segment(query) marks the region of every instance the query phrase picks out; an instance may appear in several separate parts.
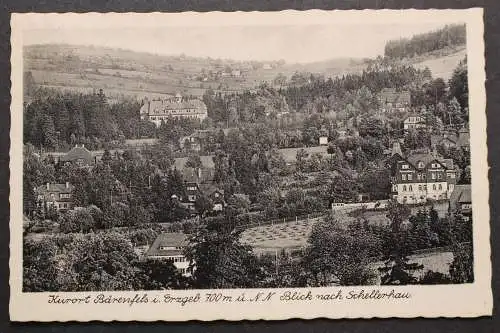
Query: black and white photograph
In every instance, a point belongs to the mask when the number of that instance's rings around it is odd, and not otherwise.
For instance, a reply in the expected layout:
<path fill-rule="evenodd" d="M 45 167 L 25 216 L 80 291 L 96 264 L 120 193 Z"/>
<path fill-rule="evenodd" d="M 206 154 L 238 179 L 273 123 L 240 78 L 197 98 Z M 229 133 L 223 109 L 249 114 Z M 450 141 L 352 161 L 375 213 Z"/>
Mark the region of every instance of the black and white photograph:
<path fill-rule="evenodd" d="M 171 295 L 178 291 L 214 290 L 214 301 L 234 302 L 237 296 L 222 296 L 217 290 L 245 289 L 262 291 L 260 298 L 269 297 L 266 289 L 294 290 L 279 297 L 281 301 L 305 300 L 313 288 L 331 288 L 346 298 L 392 300 L 410 297 L 409 286 L 474 285 L 479 273 L 475 261 L 477 223 L 486 224 L 484 239 L 488 239 L 488 217 L 476 220 L 476 201 L 483 201 L 481 170 L 474 170 L 471 150 L 485 151 L 486 147 L 473 147 L 473 117 L 484 117 L 485 109 L 473 109 L 469 94 L 471 65 L 467 20 L 458 15 L 444 15 L 426 19 L 330 21 L 312 19 L 306 24 L 280 23 L 277 12 L 273 24 L 259 24 L 257 19 L 230 19 L 224 24 L 189 24 L 197 19 L 162 19 L 161 13 L 150 19 L 123 19 L 112 25 L 105 14 L 87 20 L 85 14 L 73 16 L 34 17 L 20 34 L 22 108 L 11 111 L 23 116 L 18 155 L 22 157 L 22 183 L 22 221 L 10 221 L 23 226 L 18 280 L 23 295 L 49 295 L 48 303 L 74 303 L 57 293 L 132 292 L 164 291 Z M 344 288 L 362 287 L 348 293 Z"/>

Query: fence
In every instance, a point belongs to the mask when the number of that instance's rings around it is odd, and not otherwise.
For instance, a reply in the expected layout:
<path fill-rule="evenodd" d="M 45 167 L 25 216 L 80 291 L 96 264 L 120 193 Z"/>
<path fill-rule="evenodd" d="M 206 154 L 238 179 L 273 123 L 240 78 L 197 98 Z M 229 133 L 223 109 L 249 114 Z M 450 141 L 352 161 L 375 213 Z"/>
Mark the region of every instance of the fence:
<path fill-rule="evenodd" d="M 278 219 L 264 220 L 255 222 L 251 221 L 252 219 L 251 215 L 249 215 L 249 222 L 247 223 L 241 224 L 236 227 L 237 230 L 245 230 L 250 228 L 268 225 L 280 224 L 297 221 L 302 220 L 306 220 L 318 218 L 326 215 L 328 211 L 320 211 L 314 212 L 309 214 L 299 215 L 292 217 L 286 217 Z M 257 219 L 261 218 L 264 219 L 264 217 L 260 214 L 254 214 L 257 215 Z"/>

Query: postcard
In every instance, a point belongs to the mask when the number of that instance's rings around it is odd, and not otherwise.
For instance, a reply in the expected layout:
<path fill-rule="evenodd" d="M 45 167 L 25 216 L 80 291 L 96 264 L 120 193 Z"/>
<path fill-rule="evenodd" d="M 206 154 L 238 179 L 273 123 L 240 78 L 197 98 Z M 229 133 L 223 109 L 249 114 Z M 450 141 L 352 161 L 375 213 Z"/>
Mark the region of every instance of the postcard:
<path fill-rule="evenodd" d="M 459 10 L 401 10 L 168 13 L 29 13 L 12 15 L 12 83 L 10 173 L 10 317 L 12 321 L 97 321 L 278 320 L 296 318 L 478 317 L 492 314 L 489 197 L 486 133 L 485 67 L 482 8 Z"/>

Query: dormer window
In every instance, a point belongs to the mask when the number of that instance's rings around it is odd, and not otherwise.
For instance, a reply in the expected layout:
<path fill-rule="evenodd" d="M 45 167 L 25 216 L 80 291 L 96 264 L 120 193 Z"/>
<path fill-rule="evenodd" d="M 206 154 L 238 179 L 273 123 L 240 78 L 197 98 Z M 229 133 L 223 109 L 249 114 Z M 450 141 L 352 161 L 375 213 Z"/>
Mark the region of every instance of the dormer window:
<path fill-rule="evenodd" d="M 424 163 L 421 161 L 419 161 L 418 164 L 418 168 L 422 168 L 420 169 L 424 168 Z"/>
<path fill-rule="evenodd" d="M 406 164 L 402 164 L 402 169 L 408 169 L 409 167 L 410 166 Z"/>

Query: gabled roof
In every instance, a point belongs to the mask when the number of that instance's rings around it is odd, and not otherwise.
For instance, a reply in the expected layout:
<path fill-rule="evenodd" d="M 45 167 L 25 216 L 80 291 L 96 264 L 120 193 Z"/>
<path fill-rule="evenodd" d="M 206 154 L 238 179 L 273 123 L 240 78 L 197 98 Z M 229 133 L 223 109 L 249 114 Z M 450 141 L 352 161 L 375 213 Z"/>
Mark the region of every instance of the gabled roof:
<path fill-rule="evenodd" d="M 70 198 L 52 198 L 51 193 L 55 195 L 60 194 L 68 194 L 73 192 L 74 186 L 70 184 L 65 184 L 49 183 L 47 189 L 47 184 L 36 187 L 36 195 L 43 195 L 45 201 L 50 201 L 54 200 L 62 202 L 70 202 L 73 200 Z"/>
<path fill-rule="evenodd" d="M 189 243 L 188 239 L 188 235 L 181 233 L 161 233 L 155 240 L 151 246 L 146 253 L 146 256 L 167 256 L 182 255 L 183 253 L 182 248 L 186 247 Z M 160 249 L 163 247 L 168 247 L 179 248 L 181 249 L 176 249 L 168 250 Z"/>
<path fill-rule="evenodd" d="M 71 192 L 74 188 L 75 187 L 71 184 L 49 183 L 47 189 L 47 184 L 38 186 L 36 191 L 39 193 L 51 192 L 56 193 L 71 193 Z"/>
<path fill-rule="evenodd" d="M 77 160 L 82 159 L 88 162 L 88 163 L 92 163 L 93 161 L 93 157 L 91 152 L 83 146 L 78 146 L 78 145 L 73 148 L 66 154 L 60 157 L 60 160 L 64 162 L 69 161 L 69 162 Z"/>
<path fill-rule="evenodd" d="M 439 135 L 431 135 L 431 145 L 434 146 L 441 144 L 444 141 L 448 141 L 451 143 L 456 144 L 457 142 L 457 137 L 454 135 L 447 135 L 446 137 Z"/>
<path fill-rule="evenodd" d="M 449 159 L 443 159 L 442 157 L 438 156 L 434 156 L 433 154 L 429 153 L 414 153 L 410 155 L 409 155 L 406 160 L 413 166 L 416 168 L 419 161 L 423 162 L 425 167 L 427 167 L 431 162 L 435 161 L 439 163 L 444 167 L 447 169 L 453 169 L 453 160 Z"/>
<path fill-rule="evenodd" d="M 382 89 L 379 95 L 379 99 L 383 102 L 388 103 L 396 103 L 409 104 L 411 101 L 411 95 L 409 91 L 405 91 L 397 92 L 396 89 L 392 88 L 385 88 L 383 89 Z"/>
<path fill-rule="evenodd" d="M 214 176 L 214 169 L 209 169 L 203 168 L 199 169 L 193 168 L 185 168 L 181 170 L 181 173 L 185 182 L 194 183 L 203 183 L 210 182 L 213 180 Z"/>
<path fill-rule="evenodd" d="M 471 203 L 471 186 L 470 184 L 466 184 L 464 185 L 456 185 L 450 197 L 450 204 L 452 209 L 456 208 L 457 204 L 460 203 L 460 204 L 467 203 Z"/>
<path fill-rule="evenodd" d="M 404 122 L 405 122 L 411 118 L 413 117 L 415 118 L 419 118 L 423 119 L 418 122 L 424 122 L 425 120 L 423 115 L 412 113 L 413 114 L 409 114 L 404 118 Z"/>

